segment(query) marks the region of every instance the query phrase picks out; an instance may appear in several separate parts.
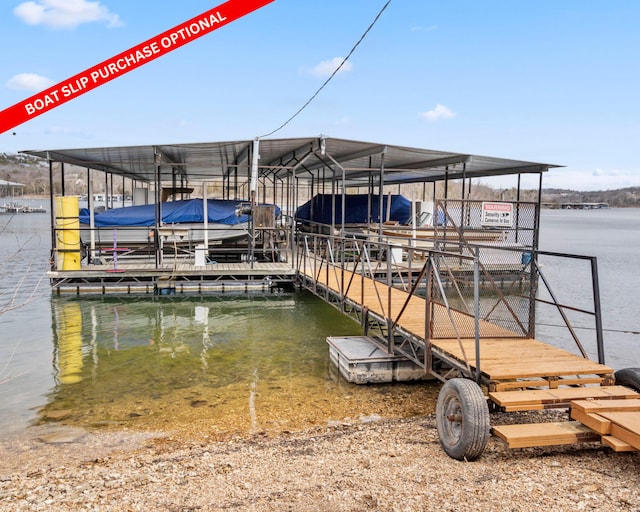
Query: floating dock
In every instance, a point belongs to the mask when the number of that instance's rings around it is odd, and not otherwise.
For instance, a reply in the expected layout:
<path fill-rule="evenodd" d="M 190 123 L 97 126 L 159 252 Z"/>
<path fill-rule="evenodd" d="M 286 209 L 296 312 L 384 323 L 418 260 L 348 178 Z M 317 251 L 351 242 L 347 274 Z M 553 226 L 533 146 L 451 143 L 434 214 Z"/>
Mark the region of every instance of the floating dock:
<path fill-rule="evenodd" d="M 65 163 L 87 171 L 87 197 L 94 197 L 92 172 L 104 173 L 104 194 L 114 195 L 114 177 L 122 178 L 122 191 L 128 178 L 133 197 L 155 207 L 146 247 L 139 247 L 137 256 L 120 247 L 84 241 L 75 232 L 66 237 L 67 223 L 80 217 L 59 212 L 50 198 L 52 256 L 49 277 L 56 293 L 154 293 L 159 295 L 250 288 L 269 290 L 281 284 L 304 287 L 361 324 L 362 338 L 330 340 L 331 356 L 344 376 L 356 383 L 432 377 L 443 382 L 435 413 L 441 445 L 446 453 L 459 460 L 473 460 L 482 454 L 491 431 L 512 448 L 598 440 L 618 451 L 640 450 L 637 393 L 617 384 L 613 368 L 605 365 L 596 258 L 548 253 L 538 250 L 542 176 L 555 165 L 324 137 L 36 151 L 27 152 L 49 161 L 50 190 L 61 190 L 64 198 Z M 243 245 L 231 248 L 238 263 L 226 258 L 211 265 L 211 252 L 186 243 L 191 236 L 162 217 L 163 202 L 195 190 L 206 200 L 213 191 L 223 200 L 242 198 L 238 213 L 252 216 Z M 594 307 L 579 308 L 559 303 L 544 275 L 538 258 L 566 256 L 590 265 Z M 543 427 L 534 425 L 490 426 L 489 409 L 508 411 L 537 410 L 556 407 L 569 409 L 568 421 Z M 576 344 L 574 353 L 535 337 L 537 306 L 554 308 Z M 499 201 L 470 199 L 472 179 L 517 176 L 517 190 L 503 192 Z M 597 362 L 590 359 L 566 312 L 587 316 L 594 326 Z M 536 202 L 521 201 L 520 176 L 537 175 L 540 183 Z M 393 218 L 391 196 L 408 184 L 410 195 L 401 218 Z M 328 195 L 325 206 L 309 204 L 309 216 L 301 215 L 305 199 Z M 258 205 L 277 204 L 283 214 L 277 220 Z M 346 208 L 351 195 L 363 195 L 359 212 Z M 368 225 L 361 233 L 349 233 L 351 222 Z M 54 162 L 60 165 L 60 184 L 54 184 Z M 96 261 L 96 248 L 103 249 L 110 256 Z M 427 217 L 426 231 L 416 231 Z M 452 198 L 454 184 L 460 197 Z"/>
<path fill-rule="evenodd" d="M 391 355 L 372 338 L 367 336 L 344 336 L 340 337 L 328 337 L 326 340 L 329 346 L 330 359 L 339 370 L 342 376 L 349 382 L 360 384 L 398 382 L 420 380 L 425 379 L 425 374 L 422 368 L 403 356 Z"/>
<path fill-rule="evenodd" d="M 151 263 L 112 263 L 87 265 L 76 271 L 51 271 L 47 274 L 51 280 L 54 293 L 61 294 L 71 293 L 76 294 L 150 294 L 163 295 L 187 293 L 225 292 L 236 291 L 269 291 L 276 287 L 292 287 L 295 281 L 296 272 L 289 264 L 272 262 L 236 263 L 220 263 L 197 266 L 192 262 L 186 263 L 164 263 L 161 267 Z"/>

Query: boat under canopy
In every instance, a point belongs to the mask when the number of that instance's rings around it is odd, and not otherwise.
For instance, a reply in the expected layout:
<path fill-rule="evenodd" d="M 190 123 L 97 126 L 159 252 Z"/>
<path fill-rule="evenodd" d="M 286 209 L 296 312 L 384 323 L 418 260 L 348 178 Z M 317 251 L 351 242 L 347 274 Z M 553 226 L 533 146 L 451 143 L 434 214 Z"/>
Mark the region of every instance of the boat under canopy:
<path fill-rule="evenodd" d="M 345 194 L 345 202 L 344 223 L 349 224 L 365 224 L 371 222 L 381 222 L 393 221 L 402 224 L 409 224 L 411 220 L 411 201 L 402 195 L 387 194 L 382 197 L 382 203 L 383 217 L 380 216 L 380 196 L 364 194 Z M 317 194 L 309 201 L 296 210 L 296 218 L 301 221 L 328 225 L 341 223 L 343 214 L 342 195 L 322 194 Z"/>
<path fill-rule="evenodd" d="M 160 204 L 161 220 L 158 231 L 161 236 L 174 239 L 180 243 L 198 243 L 206 241 L 214 243 L 241 239 L 248 236 L 250 216 L 243 211 L 243 206 L 249 204 L 245 201 L 211 199 L 207 199 L 207 220 L 205 224 L 204 199 L 191 199 L 166 202 Z M 138 245 L 148 244 L 150 240 L 150 229 L 156 225 L 156 205 L 150 204 L 111 209 L 101 212 L 94 212 L 93 219 L 94 242 L 99 246 L 108 246 L 117 244 Z M 91 237 L 91 213 L 89 209 L 82 208 L 79 216 L 82 240 L 86 243 Z M 280 208 L 274 205 L 275 217 L 280 216 Z"/>
<path fill-rule="evenodd" d="M 94 226 L 99 227 L 140 226 L 154 226 L 156 221 L 154 204 L 111 209 L 94 214 Z M 199 223 L 204 221 L 204 205 L 202 199 L 192 199 L 167 202 L 161 203 L 161 224 Z M 207 199 L 207 222 L 212 223 L 231 225 L 246 224 L 249 220 L 249 216 L 240 212 L 241 207 L 247 201 Z M 90 211 L 85 208 L 80 211 L 80 223 L 90 225 Z M 279 208 L 276 207 L 276 216 L 279 215 Z"/>

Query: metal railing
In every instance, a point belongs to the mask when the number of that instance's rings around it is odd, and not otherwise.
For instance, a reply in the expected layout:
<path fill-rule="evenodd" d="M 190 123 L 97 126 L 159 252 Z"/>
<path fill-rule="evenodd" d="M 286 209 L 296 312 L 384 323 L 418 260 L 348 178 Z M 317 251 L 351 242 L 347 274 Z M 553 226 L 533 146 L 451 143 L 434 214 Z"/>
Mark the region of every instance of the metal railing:
<path fill-rule="evenodd" d="M 596 259 L 591 257 L 535 251 L 528 247 L 485 246 L 459 243 L 455 252 L 417 246 L 417 240 L 400 240 L 387 236 L 354 234 L 341 236 L 313 233 L 299 233 L 295 261 L 304 286 L 344 312 L 357 318 L 367 330 L 373 328 L 390 354 L 403 354 L 430 371 L 432 367 L 431 341 L 441 339 L 456 339 L 464 354 L 462 339 L 475 339 L 475 371 L 471 368 L 469 354 L 465 354 L 465 365 L 459 369 L 470 377 L 480 379 L 480 362 L 481 340 L 490 336 L 535 338 L 536 304 L 543 304 L 556 308 L 583 358 L 588 355 L 567 312 L 584 314 L 593 317 L 599 363 L 604 363 L 604 347 Z M 567 305 L 559 301 L 539 264 L 539 256 L 590 261 L 593 309 Z M 414 296 L 424 300 L 424 332 L 416 332 L 403 317 Z M 369 294 L 365 301 L 365 279 L 368 284 Z"/>

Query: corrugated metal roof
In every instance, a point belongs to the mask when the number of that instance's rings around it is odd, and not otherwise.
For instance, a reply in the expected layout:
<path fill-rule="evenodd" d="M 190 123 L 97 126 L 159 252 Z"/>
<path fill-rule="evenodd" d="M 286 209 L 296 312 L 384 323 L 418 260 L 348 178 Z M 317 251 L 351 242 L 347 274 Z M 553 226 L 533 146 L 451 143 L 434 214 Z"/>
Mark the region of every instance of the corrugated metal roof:
<path fill-rule="evenodd" d="M 0 180 L 0 187 L 8 187 L 19 188 L 27 186 L 25 185 L 20 183 L 12 182 L 4 180 Z"/>
<path fill-rule="evenodd" d="M 298 179 L 341 180 L 343 171 L 348 185 L 366 184 L 373 173 L 376 183 L 382 174 L 386 184 L 436 181 L 466 177 L 485 177 L 511 174 L 544 172 L 557 165 L 391 145 L 325 137 L 269 139 L 259 140 L 259 167 L 261 176 L 284 179 L 294 173 Z M 29 150 L 24 153 L 56 161 L 109 172 L 141 181 L 153 182 L 156 170 L 158 164 L 162 180 L 170 180 L 175 173 L 183 175 L 189 181 L 201 181 L 216 177 L 237 174 L 241 178 L 250 176 L 251 154 L 254 140 L 218 142 L 52 150 Z"/>

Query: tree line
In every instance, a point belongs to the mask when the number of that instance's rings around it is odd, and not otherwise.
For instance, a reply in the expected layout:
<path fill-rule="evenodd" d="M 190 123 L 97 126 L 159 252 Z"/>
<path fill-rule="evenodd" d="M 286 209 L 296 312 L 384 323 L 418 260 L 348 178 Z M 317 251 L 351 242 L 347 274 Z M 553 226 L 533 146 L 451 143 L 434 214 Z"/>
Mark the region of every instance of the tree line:
<path fill-rule="evenodd" d="M 47 162 L 39 158 L 28 155 L 0 153 L 0 180 L 24 184 L 23 195 L 49 195 L 49 168 Z M 565 189 L 543 188 L 542 195 L 542 202 L 548 204 L 575 203 L 606 203 L 611 207 L 640 207 L 640 187 L 628 187 L 614 190 L 596 191 L 578 191 Z M 515 201 L 517 197 L 516 188 L 497 189 L 484 184 L 476 184 L 465 194 L 465 198 L 501 201 Z M 81 195 L 86 193 L 87 169 L 72 166 L 65 166 L 65 193 L 72 195 Z M 402 187 L 399 192 L 412 198 L 422 197 L 423 193 L 423 184 L 410 184 Z M 537 201 L 537 190 L 520 190 L 520 201 Z M 53 165 L 55 193 L 60 193 L 60 163 Z M 461 185 L 454 183 L 449 187 L 449 198 L 461 198 Z M 439 198 L 443 196 L 444 184 L 438 183 L 436 194 Z M 125 193 L 120 183 L 114 183 L 114 193 Z M 102 191 L 103 183 L 97 180 L 96 192 Z M 398 192 L 394 187 L 385 187 L 385 192 Z M 427 195 L 431 196 L 433 192 L 427 186 Z"/>

